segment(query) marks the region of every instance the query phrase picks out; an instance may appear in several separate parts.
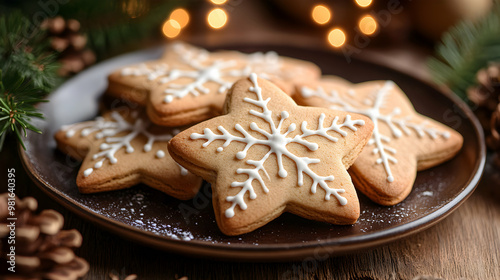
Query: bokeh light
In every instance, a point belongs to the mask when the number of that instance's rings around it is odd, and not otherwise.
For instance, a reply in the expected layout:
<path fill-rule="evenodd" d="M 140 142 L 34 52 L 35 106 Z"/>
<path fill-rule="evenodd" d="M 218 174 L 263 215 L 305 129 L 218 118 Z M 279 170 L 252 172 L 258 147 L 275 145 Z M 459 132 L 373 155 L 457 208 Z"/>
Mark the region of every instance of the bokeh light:
<path fill-rule="evenodd" d="M 313 7 L 312 14 L 311 14 L 314 21 L 319 24 L 325 24 L 329 22 L 331 18 L 331 12 L 329 8 L 323 5 L 317 5 Z"/>
<path fill-rule="evenodd" d="M 373 17 L 368 15 L 366 16 L 365 16 L 360 20 L 358 25 L 361 32 L 367 35 L 372 35 L 376 31 L 378 27 L 377 23 Z"/>
<path fill-rule="evenodd" d="M 331 30 L 328 35 L 328 40 L 331 45 L 338 48 L 339 47 L 340 47 L 345 44 L 346 38 L 345 34 L 341 29 L 337 28 L 335 28 Z"/>
<path fill-rule="evenodd" d="M 372 0 L 355 0 L 356 2 L 359 6 L 365 8 L 363 7 L 368 7 L 370 4 L 371 6 Z"/>
<path fill-rule="evenodd" d="M 170 18 L 171 19 L 175 20 L 179 24 L 181 28 L 184 28 L 188 23 L 190 19 L 188 12 L 185 9 L 181 8 L 177 8 L 171 13 Z"/>
<path fill-rule="evenodd" d="M 181 28 L 180 24 L 175 20 L 173 19 L 168 19 L 163 25 L 163 26 L 162 30 L 164 35 L 169 38 L 173 38 L 179 35 Z"/>
<path fill-rule="evenodd" d="M 228 0 L 209 0 L 214 4 L 219 5 L 223 4 Z"/>
<path fill-rule="evenodd" d="M 222 9 L 218 8 L 214 8 L 216 9 L 211 10 L 209 14 L 207 16 L 207 21 L 209 25 L 210 26 L 215 29 L 223 28 L 222 27 L 226 25 L 227 20 L 227 16 L 226 12 Z"/>

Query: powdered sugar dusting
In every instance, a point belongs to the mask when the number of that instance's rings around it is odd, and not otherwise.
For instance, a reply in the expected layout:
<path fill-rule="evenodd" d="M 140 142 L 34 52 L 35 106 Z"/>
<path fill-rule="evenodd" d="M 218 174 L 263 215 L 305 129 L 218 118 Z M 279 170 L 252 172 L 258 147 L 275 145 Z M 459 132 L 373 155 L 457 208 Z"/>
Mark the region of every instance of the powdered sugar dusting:
<path fill-rule="evenodd" d="M 433 192 L 431 191 L 425 191 L 420 194 L 423 196 L 429 196 L 429 197 L 433 196 Z"/>

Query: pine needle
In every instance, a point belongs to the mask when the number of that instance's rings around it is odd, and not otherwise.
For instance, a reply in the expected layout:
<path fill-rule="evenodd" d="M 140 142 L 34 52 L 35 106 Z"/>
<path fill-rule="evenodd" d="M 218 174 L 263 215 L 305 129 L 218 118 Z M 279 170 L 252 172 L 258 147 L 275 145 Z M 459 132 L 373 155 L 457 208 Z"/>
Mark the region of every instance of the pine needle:
<path fill-rule="evenodd" d="M 463 99 L 467 101 L 467 89 L 476 83 L 476 73 L 482 68 L 486 67 L 490 61 L 500 61 L 500 5 L 496 0 L 494 6 L 488 15 L 476 22 L 464 21 L 451 28 L 448 32 L 443 35 L 441 44 L 436 47 L 436 57 L 428 59 L 428 66 L 433 76 L 436 83 L 447 86 L 454 92 Z"/>
<path fill-rule="evenodd" d="M 45 33 L 39 30 L 37 26 L 33 26 L 29 19 L 17 10 L 4 15 L 0 15 L 0 131 L 0 151 L 3 146 L 6 135 L 10 133 L 14 134 L 25 149 L 23 138 L 27 137 L 27 130 L 31 130 L 37 133 L 41 133 L 40 129 L 31 124 L 33 118 L 44 118 L 34 105 L 40 102 L 45 102 L 45 95 L 57 85 L 60 81 L 56 73 L 58 66 L 55 61 L 54 52 L 50 51 L 45 39 Z M 28 30 L 33 31 L 33 36 L 29 37 L 25 36 Z"/>

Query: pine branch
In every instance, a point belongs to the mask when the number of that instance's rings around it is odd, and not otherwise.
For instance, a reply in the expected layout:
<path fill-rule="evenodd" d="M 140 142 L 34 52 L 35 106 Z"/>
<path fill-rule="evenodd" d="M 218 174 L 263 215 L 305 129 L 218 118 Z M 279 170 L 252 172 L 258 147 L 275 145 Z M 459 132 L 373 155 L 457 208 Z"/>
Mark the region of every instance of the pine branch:
<path fill-rule="evenodd" d="M 55 61 L 55 54 L 49 50 L 45 34 L 36 26 L 32 25 L 28 18 L 24 17 L 22 13 L 15 11 L 0 17 L 0 150 L 8 133 L 15 135 L 24 149 L 23 137 L 27 137 L 27 129 L 41 134 L 39 129 L 31 124 L 32 118 L 44 118 L 38 111 L 35 106 L 38 102 L 45 102 L 44 96 L 60 82 L 56 72 L 58 67 Z"/>
<path fill-rule="evenodd" d="M 33 86 L 33 83 L 26 81 L 23 77 L 8 75 L 2 75 L 2 70 L 0 70 L 0 90 L 1 94 L 0 99 L 0 150 L 3 145 L 3 141 L 7 133 L 14 133 L 23 147 L 25 148 L 22 137 L 27 137 L 27 130 L 31 130 L 37 133 L 42 133 L 39 129 L 32 125 L 31 121 L 33 117 L 38 118 L 43 118 L 43 115 L 34 107 L 37 103 L 47 101 L 40 98 L 40 91 Z"/>
<path fill-rule="evenodd" d="M 45 32 L 40 30 L 39 26 L 34 26 L 20 11 L 15 11 L 5 15 L 0 16 L 0 69 L 3 69 L 5 75 L 7 69 L 11 72 L 15 72 L 21 77 L 33 83 L 35 87 L 45 92 L 47 92 L 54 88 L 60 81 L 56 73 L 58 66 L 55 61 L 55 54 L 50 51 Z"/>
<path fill-rule="evenodd" d="M 500 5 L 496 0 L 494 6 L 488 15 L 476 22 L 464 21 L 449 30 L 442 38 L 442 42 L 436 49 L 436 57 L 428 60 L 428 66 L 435 80 L 438 84 L 447 86 L 464 100 L 467 99 L 466 91 L 472 85 L 476 84 L 476 73 L 490 62 L 500 60 Z"/>

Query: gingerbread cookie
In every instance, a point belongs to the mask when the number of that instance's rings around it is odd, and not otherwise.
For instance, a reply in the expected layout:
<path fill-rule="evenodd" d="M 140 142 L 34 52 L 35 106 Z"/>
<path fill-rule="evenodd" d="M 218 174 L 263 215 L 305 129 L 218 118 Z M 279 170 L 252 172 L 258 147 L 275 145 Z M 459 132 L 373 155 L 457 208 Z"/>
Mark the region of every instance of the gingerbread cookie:
<path fill-rule="evenodd" d="M 457 154 L 463 143 L 463 138 L 459 133 L 448 127 L 416 112 L 411 103 L 399 87 L 391 81 L 373 81 L 356 84 L 352 84 L 340 78 L 326 76 L 320 82 L 300 87 L 294 97 L 298 104 L 323 107 L 361 114 L 369 117 L 375 124 L 373 135 L 368 144 L 349 171 L 353 177 L 356 187 L 372 200 L 383 205 L 394 205 L 405 199 L 411 191 L 415 180 L 417 171 L 429 168 L 448 160 Z"/>
<path fill-rule="evenodd" d="M 290 58 L 280 57 L 275 52 L 247 54 L 232 51 L 225 51 L 211 52 L 182 43 L 175 43 L 168 46 L 164 56 L 158 60 L 129 66 L 114 72 L 108 77 L 109 83 L 107 93 L 120 98 L 124 98 L 146 106 L 149 117 L 156 124 L 167 126 L 178 126 L 201 121 L 221 114 L 226 92 L 236 80 L 255 72 L 261 77 L 271 80 L 277 84 L 287 92 L 292 92 L 295 82 L 315 80 L 320 77 L 320 69 L 312 63 Z"/>
<path fill-rule="evenodd" d="M 169 142 L 168 147 L 173 158 L 194 173 L 200 175 L 212 184 L 214 210 L 217 222 L 222 232 L 228 235 L 237 235 L 252 231 L 266 224 L 286 211 L 310 219 L 336 224 L 354 224 L 359 216 L 359 203 L 347 169 L 354 161 L 370 137 L 374 124 L 365 116 L 320 108 L 312 108 L 297 106 L 293 100 L 280 89 L 268 80 L 257 78 L 256 73 L 249 77 L 237 81 L 228 93 L 225 105 L 225 115 L 211 119 L 196 125 L 178 134 Z"/>
<path fill-rule="evenodd" d="M 57 145 L 60 150 L 75 158 L 83 161 L 76 180 L 77 185 L 81 193 L 94 193 L 127 188 L 139 183 L 143 183 L 179 199 L 188 199 L 194 197 L 201 185 L 202 180 L 179 165 L 171 158 L 167 150 L 167 141 L 180 131 L 176 129 L 162 127 L 151 124 L 143 112 L 126 110 L 121 111 L 116 110 L 108 112 L 94 120 L 65 126 L 55 134 Z"/>

